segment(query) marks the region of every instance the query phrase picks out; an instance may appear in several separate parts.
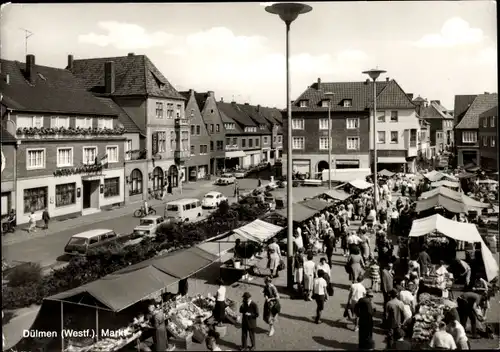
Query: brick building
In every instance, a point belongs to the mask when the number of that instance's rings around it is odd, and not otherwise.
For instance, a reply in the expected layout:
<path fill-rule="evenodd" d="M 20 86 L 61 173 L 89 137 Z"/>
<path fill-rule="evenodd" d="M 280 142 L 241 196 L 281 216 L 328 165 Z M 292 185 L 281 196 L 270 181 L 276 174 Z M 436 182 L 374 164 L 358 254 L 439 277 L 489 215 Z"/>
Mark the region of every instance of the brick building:
<path fill-rule="evenodd" d="M 2 60 L 2 78 L 0 87 L 6 112 L 2 117 L 3 124 L 17 139 L 17 152 L 15 167 L 15 201 L 18 224 L 26 223 L 32 210 L 39 218 L 43 209 L 48 209 L 51 218 L 83 215 L 101 210 L 101 209 L 124 203 L 124 149 L 125 141 L 123 125 L 114 111 L 87 91 L 69 71 L 60 69 L 36 65 L 34 55 L 27 55 L 25 64 L 15 61 Z"/>
<path fill-rule="evenodd" d="M 484 112 L 479 117 L 479 122 L 478 139 L 480 143 L 480 147 L 479 151 L 480 155 L 480 165 L 482 168 L 494 171 L 498 171 L 498 148 L 497 144 L 498 140 L 498 105 Z"/>
<path fill-rule="evenodd" d="M 16 138 L 3 127 L 1 127 L 1 138 L 0 142 L 1 148 L 1 202 L 0 206 L 2 218 L 8 215 L 11 209 L 16 209 L 16 183 L 15 185 L 16 177 L 16 166 L 17 162 L 16 160 L 17 142 Z M 5 108 L 2 104 L 2 117 L 4 112 L 7 113 Z"/>
<path fill-rule="evenodd" d="M 426 100 L 417 98 L 413 101 L 416 106 L 417 114 L 429 124 L 430 130 L 429 138 L 431 151 L 431 156 L 435 156 L 453 148 L 454 141 L 453 140 L 453 124 L 454 118 L 443 105 L 442 107 L 440 100 L 431 100 L 429 104 Z"/>

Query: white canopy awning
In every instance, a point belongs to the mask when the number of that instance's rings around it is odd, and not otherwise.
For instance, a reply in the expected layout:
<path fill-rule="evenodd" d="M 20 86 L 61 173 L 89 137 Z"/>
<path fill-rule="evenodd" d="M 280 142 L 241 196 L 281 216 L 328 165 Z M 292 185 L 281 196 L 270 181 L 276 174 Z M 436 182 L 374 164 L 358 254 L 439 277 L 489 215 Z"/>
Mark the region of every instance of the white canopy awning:
<path fill-rule="evenodd" d="M 236 151 L 229 151 L 225 152 L 225 157 L 228 158 L 245 157 L 246 155 L 244 151 L 240 150 Z"/>
<path fill-rule="evenodd" d="M 265 242 L 273 237 L 284 228 L 269 223 L 261 220 L 256 220 L 244 226 L 237 229 L 233 230 L 234 233 L 243 237 L 249 240 L 261 243 Z"/>
<path fill-rule="evenodd" d="M 378 163 L 394 163 L 398 164 L 402 163 L 406 163 L 406 158 L 404 157 L 378 157 Z"/>
<path fill-rule="evenodd" d="M 361 190 L 365 190 L 371 187 L 373 187 L 373 184 L 370 183 L 360 179 L 355 179 L 357 180 L 350 181 L 349 184 L 354 187 Z"/>
<path fill-rule="evenodd" d="M 442 180 L 434 182 L 431 183 L 431 187 L 439 187 L 444 186 L 452 188 L 459 188 L 460 186 L 459 182 L 452 181 L 448 180 Z"/>
<path fill-rule="evenodd" d="M 426 218 L 413 220 L 412 226 L 409 237 L 418 237 L 426 235 L 434 231 L 437 231 L 448 237 L 452 238 L 459 241 L 463 241 L 473 243 L 481 242 L 481 248 L 482 258 L 485 266 L 485 270 L 488 281 L 492 280 L 498 276 L 498 265 L 490 250 L 484 242 L 477 229 L 476 225 L 468 223 L 462 223 L 450 220 L 438 214 L 434 214 Z"/>

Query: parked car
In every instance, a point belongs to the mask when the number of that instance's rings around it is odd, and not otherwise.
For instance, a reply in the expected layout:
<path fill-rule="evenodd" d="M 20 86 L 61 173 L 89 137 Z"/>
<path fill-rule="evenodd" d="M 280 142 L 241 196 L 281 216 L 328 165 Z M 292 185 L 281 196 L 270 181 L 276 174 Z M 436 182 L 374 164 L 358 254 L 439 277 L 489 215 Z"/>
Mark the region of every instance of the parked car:
<path fill-rule="evenodd" d="M 224 174 L 222 174 L 220 178 L 217 179 L 216 184 L 219 185 L 225 185 L 234 184 L 236 180 L 236 179 L 232 174 L 226 173 Z"/>
<path fill-rule="evenodd" d="M 157 229 L 161 224 L 165 222 L 164 217 L 157 215 L 149 215 L 140 219 L 139 225 L 134 228 L 133 235 L 135 237 L 155 237 Z"/>
<path fill-rule="evenodd" d="M 202 207 L 205 208 L 214 208 L 219 206 L 221 202 L 226 201 L 227 201 L 227 197 L 225 197 L 222 193 L 213 191 L 212 191 L 205 195 L 202 201 Z"/>
<path fill-rule="evenodd" d="M 106 229 L 96 229 L 83 232 L 72 236 L 66 245 L 64 249 L 65 254 L 76 256 L 86 256 L 90 250 L 98 248 L 116 242 L 124 243 L 131 238 L 127 236 L 121 236 L 117 234 L 112 230 Z"/>
<path fill-rule="evenodd" d="M 238 170 L 234 172 L 233 173 L 234 177 L 237 179 L 245 178 L 247 176 L 248 172 L 247 170 Z"/>

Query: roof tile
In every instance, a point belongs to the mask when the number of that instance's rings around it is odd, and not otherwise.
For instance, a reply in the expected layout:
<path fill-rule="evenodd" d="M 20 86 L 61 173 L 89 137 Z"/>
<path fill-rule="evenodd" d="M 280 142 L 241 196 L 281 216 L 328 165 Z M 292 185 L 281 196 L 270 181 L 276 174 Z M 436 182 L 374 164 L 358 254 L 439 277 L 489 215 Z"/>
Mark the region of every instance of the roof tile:
<path fill-rule="evenodd" d="M 145 131 L 142 131 L 129 115 L 117 104 L 109 97 L 96 97 L 100 101 L 111 108 L 118 116 L 119 121 L 121 122 L 126 132 L 131 133 L 140 133 L 145 134 Z"/>
<path fill-rule="evenodd" d="M 479 117 L 481 113 L 485 112 L 498 105 L 498 93 L 492 93 L 490 94 L 481 94 L 476 97 L 470 106 L 461 120 L 455 128 L 458 129 L 479 129 Z"/>

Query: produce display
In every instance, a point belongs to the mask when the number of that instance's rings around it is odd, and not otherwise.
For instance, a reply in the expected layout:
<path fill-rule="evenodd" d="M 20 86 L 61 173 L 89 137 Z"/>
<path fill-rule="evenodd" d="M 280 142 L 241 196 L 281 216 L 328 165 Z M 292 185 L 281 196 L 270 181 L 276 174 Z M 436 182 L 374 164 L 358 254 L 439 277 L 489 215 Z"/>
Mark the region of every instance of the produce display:
<path fill-rule="evenodd" d="M 430 274 L 432 275 L 424 276 L 422 277 L 422 281 L 426 286 L 430 287 L 447 289 L 451 289 L 453 285 L 453 278 L 449 277 L 445 277 L 445 281 L 441 282 L 439 277 L 438 275 L 434 275 Z"/>
<path fill-rule="evenodd" d="M 450 301 L 440 298 L 436 298 L 426 293 L 424 293 L 419 296 L 419 304 L 420 308 L 414 318 L 415 321 L 413 329 L 413 334 L 412 339 L 416 342 L 420 343 L 429 341 L 431 339 L 437 328 L 438 324 L 444 316 L 444 310 L 446 305 Z"/>
<path fill-rule="evenodd" d="M 226 316 L 227 319 L 234 324 L 239 323 L 240 323 L 240 316 L 232 309 L 228 306 L 225 310 Z"/>

